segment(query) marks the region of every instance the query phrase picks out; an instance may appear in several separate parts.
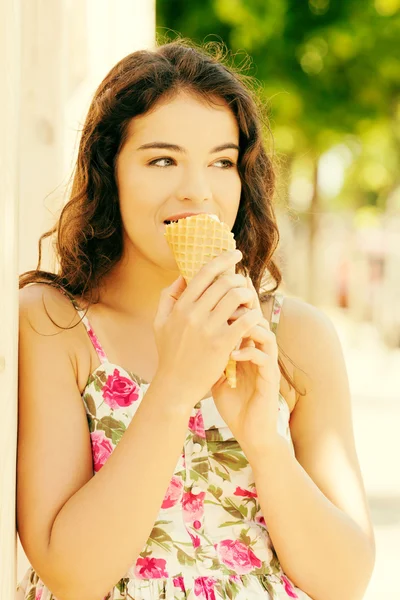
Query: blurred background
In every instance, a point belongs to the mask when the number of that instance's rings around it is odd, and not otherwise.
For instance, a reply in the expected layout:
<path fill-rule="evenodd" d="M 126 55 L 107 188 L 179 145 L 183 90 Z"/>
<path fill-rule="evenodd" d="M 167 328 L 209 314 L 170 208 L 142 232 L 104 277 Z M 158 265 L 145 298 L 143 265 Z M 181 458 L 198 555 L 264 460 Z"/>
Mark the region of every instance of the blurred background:
<path fill-rule="evenodd" d="M 36 267 L 38 237 L 53 224 L 66 197 L 79 135 L 91 97 L 99 83 L 116 61 L 139 48 L 152 47 L 157 36 L 164 41 L 181 35 L 200 43 L 222 41 L 233 54 L 232 63 L 256 79 L 256 87 L 269 115 L 270 131 L 265 127 L 265 142 L 276 161 L 278 173 L 276 207 L 281 233 L 278 261 L 283 272 L 283 291 L 320 307 L 332 318 L 342 342 L 351 385 L 356 442 L 376 535 L 378 560 L 365 600 L 400 599 L 396 571 L 400 564 L 400 226 L 400 0 L 190 0 L 30 0 L 21 10 L 21 98 L 19 172 L 19 193 L 21 198 L 19 272 Z M 17 575 L 19 579 L 26 567 L 21 547 Z M 43 265 L 50 269 L 53 265 L 50 246 Z"/>

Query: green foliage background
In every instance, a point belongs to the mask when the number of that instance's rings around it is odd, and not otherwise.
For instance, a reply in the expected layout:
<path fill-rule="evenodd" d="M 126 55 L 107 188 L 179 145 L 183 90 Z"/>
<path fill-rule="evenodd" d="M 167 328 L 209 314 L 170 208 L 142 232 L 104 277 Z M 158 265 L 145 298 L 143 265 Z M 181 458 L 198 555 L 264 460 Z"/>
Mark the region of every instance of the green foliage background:
<path fill-rule="evenodd" d="M 222 40 L 234 55 L 235 64 L 240 65 L 248 52 L 253 62 L 247 74 L 255 76 L 260 83 L 260 96 L 270 107 L 270 118 L 277 153 L 285 158 L 288 179 L 292 169 L 300 162 L 315 182 L 319 156 L 339 143 L 351 156 L 342 189 L 335 198 L 313 197 L 314 208 L 320 201 L 328 209 L 355 208 L 368 205 L 384 211 L 388 197 L 400 184 L 400 0 L 255 0 L 157 0 L 157 34 L 172 39 L 178 34 L 200 43 Z"/>

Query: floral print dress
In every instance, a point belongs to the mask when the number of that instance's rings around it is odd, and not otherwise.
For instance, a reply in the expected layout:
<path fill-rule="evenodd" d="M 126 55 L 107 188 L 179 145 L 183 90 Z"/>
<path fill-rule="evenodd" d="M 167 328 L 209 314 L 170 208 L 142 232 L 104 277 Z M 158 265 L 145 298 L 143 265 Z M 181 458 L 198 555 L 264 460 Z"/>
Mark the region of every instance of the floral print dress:
<path fill-rule="evenodd" d="M 217 410 L 213 398 L 209 397 L 197 403 L 192 410 L 183 447 L 151 533 L 139 556 L 126 573 L 105 596 L 104 600 L 223 600 L 250 600 L 263 598 L 267 600 L 310 599 L 308 595 L 295 586 L 283 571 L 268 533 L 268 526 L 261 512 L 252 470 L 240 446 Z M 100 365 L 90 376 L 82 396 L 87 416 L 91 439 L 94 475 L 101 469 L 120 440 L 144 397 L 150 384 L 137 375 L 109 362 L 85 315 L 79 311 L 101 361 Z M 57 600 L 31 566 L 17 587 L 16 600 Z M 289 427 L 290 411 L 284 398 L 279 394 L 278 432 L 286 439 L 294 453 Z M 276 333 L 283 299 L 282 294 L 275 294 L 270 329 Z"/>

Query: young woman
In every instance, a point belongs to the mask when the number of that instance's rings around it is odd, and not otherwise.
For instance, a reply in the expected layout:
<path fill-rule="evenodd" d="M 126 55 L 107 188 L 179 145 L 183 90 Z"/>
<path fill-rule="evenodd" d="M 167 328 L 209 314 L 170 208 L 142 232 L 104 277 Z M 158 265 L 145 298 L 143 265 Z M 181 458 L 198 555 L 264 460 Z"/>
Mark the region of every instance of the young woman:
<path fill-rule="evenodd" d="M 308 304 L 276 293 L 282 277 L 273 259 L 279 236 L 273 210 L 274 168 L 262 140 L 263 109 L 242 75 L 226 64 L 222 56 L 181 40 L 129 55 L 112 68 L 96 92 L 83 129 L 70 198 L 54 229 L 59 266 L 57 275 L 38 270 L 21 275 L 17 525 L 21 543 L 32 566 L 18 586 L 17 599 L 66 600 L 136 599 L 269 599 L 360 600 L 364 594 L 374 566 L 374 537 L 353 435 L 349 389 L 341 348 L 333 326 L 323 313 Z M 185 213 L 214 213 L 231 228 L 241 253 L 226 252 L 209 262 L 186 286 L 164 236 L 165 221 Z M 237 387 L 231 389 L 223 373 L 232 351 L 240 339 L 244 339 L 237 355 Z M 263 276 L 272 279 L 271 290 L 260 294 Z M 225 273 L 236 264 L 236 275 Z"/>

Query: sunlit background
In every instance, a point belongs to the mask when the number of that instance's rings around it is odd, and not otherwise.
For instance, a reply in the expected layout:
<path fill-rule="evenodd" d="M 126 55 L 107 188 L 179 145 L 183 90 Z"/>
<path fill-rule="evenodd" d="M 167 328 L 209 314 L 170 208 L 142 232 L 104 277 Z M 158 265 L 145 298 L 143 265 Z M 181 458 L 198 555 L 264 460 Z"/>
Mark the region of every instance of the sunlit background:
<path fill-rule="evenodd" d="M 232 62 L 256 79 L 258 92 L 269 114 L 271 133 L 265 131 L 266 146 L 275 157 L 278 173 L 276 204 L 281 233 L 278 260 L 283 273 L 283 291 L 320 307 L 332 318 L 343 344 L 351 384 L 356 443 L 376 533 L 378 562 L 365 600 L 400 598 L 396 573 L 400 565 L 400 390 L 400 50 L 400 0 L 237 0 L 135 0 L 29 0 L 22 12 L 22 68 L 20 186 L 23 209 L 20 214 L 20 272 L 36 266 L 37 239 L 54 221 L 65 198 L 80 129 L 93 92 L 111 66 L 130 51 L 153 45 L 155 33 L 164 41 L 179 34 L 200 43 L 222 40 L 233 54 Z M 25 558 L 20 548 L 18 577 L 26 570 Z M 44 258 L 51 265 L 50 251 Z"/>

